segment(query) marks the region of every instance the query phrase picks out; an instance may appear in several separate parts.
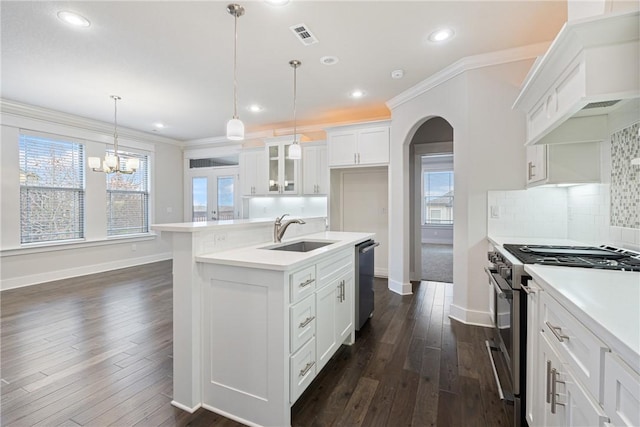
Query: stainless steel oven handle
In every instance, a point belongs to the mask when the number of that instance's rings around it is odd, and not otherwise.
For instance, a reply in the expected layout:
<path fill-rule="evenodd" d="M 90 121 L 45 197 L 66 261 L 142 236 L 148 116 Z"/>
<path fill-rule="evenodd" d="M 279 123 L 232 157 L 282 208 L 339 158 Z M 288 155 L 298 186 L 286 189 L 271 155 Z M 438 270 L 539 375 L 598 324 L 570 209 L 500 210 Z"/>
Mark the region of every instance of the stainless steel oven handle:
<path fill-rule="evenodd" d="M 498 274 L 497 271 L 485 267 L 485 271 L 487 274 L 496 291 L 499 298 L 506 299 L 513 299 L 513 292 L 507 281 Z"/>
<path fill-rule="evenodd" d="M 501 383 L 498 375 L 494 360 L 492 351 L 491 346 L 488 340 L 484 342 L 487 348 L 495 379 L 499 395 L 501 401 L 505 400 L 505 398 Z"/>

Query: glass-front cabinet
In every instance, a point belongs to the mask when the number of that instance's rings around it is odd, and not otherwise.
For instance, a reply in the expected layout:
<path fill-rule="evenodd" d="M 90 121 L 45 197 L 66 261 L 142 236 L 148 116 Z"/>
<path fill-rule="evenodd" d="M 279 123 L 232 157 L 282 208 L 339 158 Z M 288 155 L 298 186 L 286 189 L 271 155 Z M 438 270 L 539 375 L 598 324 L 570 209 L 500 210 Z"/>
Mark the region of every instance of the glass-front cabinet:
<path fill-rule="evenodd" d="M 266 148 L 268 156 L 268 192 L 271 194 L 297 194 L 300 192 L 299 169 L 298 161 L 288 158 L 288 148 L 292 143 L 293 138 L 289 135 L 285 140 L 277 141 L 271 141 L 266 143 Z"/>

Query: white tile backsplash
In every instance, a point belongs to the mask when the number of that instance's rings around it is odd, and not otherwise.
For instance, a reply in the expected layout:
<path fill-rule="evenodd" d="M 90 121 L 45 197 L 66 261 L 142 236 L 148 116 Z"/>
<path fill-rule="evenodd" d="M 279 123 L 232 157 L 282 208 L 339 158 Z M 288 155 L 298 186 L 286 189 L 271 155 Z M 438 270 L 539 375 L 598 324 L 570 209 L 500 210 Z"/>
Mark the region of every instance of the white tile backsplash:
<path fill-rule="evenodd" d="M 284 196 L 282 197 L 254 197 L 249 199 L 248 204 L 249 211 L 248 218 L 254 219 L 259 218 L 274 218 L 286 213 L 294 217 L 327 216 L 327 197 L 294 197 Z"/>
<path fill-rule="evenodd" d="M 565 188 L 534 188 L 534 189 L 510 191 L 488 191 L 488 233 L 493 236 L 501 236 L 567 238 L 567 200 Z M 492 207 L 497 210 L 499 218 L 491 218 Z"/>

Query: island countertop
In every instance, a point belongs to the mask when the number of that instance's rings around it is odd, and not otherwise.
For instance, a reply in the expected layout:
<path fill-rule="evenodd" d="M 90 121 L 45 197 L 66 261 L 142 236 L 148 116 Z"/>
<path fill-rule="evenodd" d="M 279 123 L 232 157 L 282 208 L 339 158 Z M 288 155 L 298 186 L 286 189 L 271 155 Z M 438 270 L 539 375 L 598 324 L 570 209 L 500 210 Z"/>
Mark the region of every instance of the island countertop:
<path fill-rule="evenodd" d="M 267 224 L 273 224 L 275 218 L 254 218 L 250 219 L 243 219 L 223 220 L 211 221 L 174 223 L 154 224 L 151 225 L 151 229 L 155 231 L 181 232 L 186 233 L 190 233 L 209 230 L 213 230 L 223 228 L 245 228 L 253 226 L 261 226 Z M 311 217 L 295 216 L 295 218 L 308 219 L 323 219 L 326 217 Z"/>
<path fill-rule="evenodd" d="M 195 258 L 196 262 L 212 264 L 217 264 L 282 271 L 293 269 L 313 259 L 350 246 L 354 246 L 375 237 L 375 233 L 326 231 L 297 237 L 292 239 L 283 239 L 282 244 L 291 243 L 303 240 L 310 241 L 333 241 L 330 245 L 306 252 L 281 251 L 267 249 L 280 244 L 269 242 L 259 244 L 231 250 L 202 255 Z"/>

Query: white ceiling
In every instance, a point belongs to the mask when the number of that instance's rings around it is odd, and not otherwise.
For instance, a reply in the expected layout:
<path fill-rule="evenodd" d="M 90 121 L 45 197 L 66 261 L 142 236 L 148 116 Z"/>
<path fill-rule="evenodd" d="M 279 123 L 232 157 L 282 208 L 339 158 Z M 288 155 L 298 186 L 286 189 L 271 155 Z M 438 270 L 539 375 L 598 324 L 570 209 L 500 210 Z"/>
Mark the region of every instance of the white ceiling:
<path fill-rule="evenodd" d="M 247 13 L 238 20 L 238 80 L 239 114 L 249 132 L 291 126 L 293 114 L 293 70 L 288 63 L 292 58 L 303 61 L 298 71 L 298 124 L 328 123 L 342 120 L 383 117 L 389 114 L 385 102 L 463 57 L 552 40 L 566 20 L 566 1 L 317 1 L 292 0 L 287 6 L 273 7 L 261 1 L 241 1 Z M 159 121 L 167 125 L 156 133 L 183 141 L 224 135 L 226 122 L 233 114 L 233 17 L 226 12 L 227 1 L 73 1 L 61 2 L 4 0 L 0 3 L 1 23 L 1 97 L 7 99 L 108 122 L 113 120 L 112 94 L 119 94 L 118 121 L 122 126 L 147 132 L 154 132 L 153 123 Z M 91 21 L 90 28 L 73 28 L 61 22 L 56 15 L 59 10 L 77 11 Z M 304 22 L 320 42 L 305 47 L 288 28 Z M 439 45 L 425 41 L 433 30 L 446 25 L 456 30 L 455 38 Z M 340 62 L 329 67 L 320 63 L 321 56 L 336 55 Z M 350 99 L 349 92 L 357 87 L 367 93 L 361 100 Z M 392 69 L 405 69 L 405 77 L 399 81 L 389 77 Z M 265 111 L 255 114 L 246 109 L 252 102 L 262 105 Z"/>

